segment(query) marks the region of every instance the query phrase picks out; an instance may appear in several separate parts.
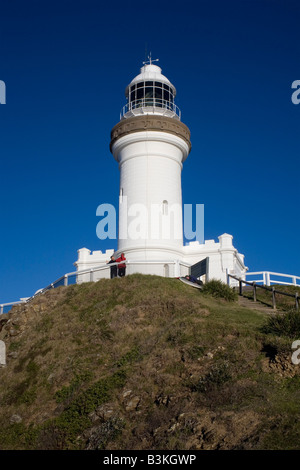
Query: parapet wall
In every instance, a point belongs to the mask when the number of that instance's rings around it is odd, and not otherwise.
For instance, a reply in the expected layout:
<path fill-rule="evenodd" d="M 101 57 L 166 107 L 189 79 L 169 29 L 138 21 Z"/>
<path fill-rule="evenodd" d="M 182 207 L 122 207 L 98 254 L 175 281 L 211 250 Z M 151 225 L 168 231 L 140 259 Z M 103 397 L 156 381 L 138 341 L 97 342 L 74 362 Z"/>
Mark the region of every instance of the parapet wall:
<path fill-rule="evenodd" d="M 233 237 L 228 234 L 224 234 L 218 237 L 219 241 L 210 240 L 206 240 L 204 244 L 197 242 L 191 242 L 179 251 L 154 250 L 152 254 L 150 250 L 136 250 L 132 252 L 125 253 L 128 262 L 127 269 L 127 274 L 132 274 L 136 272 L 144 274 L 154 274 L 165 277 L 176 277 L 183 276 L 189 273 L 189 267 L 205 258 L 209 258 L 206 280 L 217 279 L 227 283 L 227 274 L 232 274 L 245 279 L 247 268 L 244 263 L 244 255 L 239 253 L 232 243 Z M 77 271 L 87 270 L 106 265 L 110 258 L 114 253 L 113 249 L 104 251 L 92 251 L 86 248 L 83 248 L 78 251 L 78 259 L 74 264 L 76 267 Z M 83 282 L 91 280 L 97 280 L 104 277 L 109 279 L 110 275 L 109 269 L 104 269 L 96 272 L 91 276 L 89 273 L 78 276 L 78 282 Z"/>

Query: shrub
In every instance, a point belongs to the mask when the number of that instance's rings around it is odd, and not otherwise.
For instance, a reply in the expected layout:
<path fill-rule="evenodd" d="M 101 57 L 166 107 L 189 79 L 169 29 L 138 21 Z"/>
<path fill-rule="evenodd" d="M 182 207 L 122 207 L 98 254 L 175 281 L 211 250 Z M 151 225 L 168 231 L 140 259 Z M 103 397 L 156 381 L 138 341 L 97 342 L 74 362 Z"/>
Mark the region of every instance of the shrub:
<path fill-rule="evenodd" d="M 231 375 L 229 371 L 229 364 L 226 362 L 221 362 L 214 365 L 210 371 L 205 375 L 199 378 L 199 380 L 195 382 L 190 385 L 191 390 L 195 392 L 205 393 L 214 389 L 218 388 L 231 379 Z"/>
<path fill-rule="evenodd" d="M 269 334 L 273 334 L 279 336 L 285 336 L 291 338 L 300 338 L 300 314 L 296 311 L 290 311 L 282 315 L 277 314 L 268 318 L 266 323 L 262 329 L 263 333 Z"/>
<path fill-rule="evenodd" d="M 122 418 L 116 417 L 112 417 L 105 422 L 100 424 L 96 429 L 94 428 L 92 433 L 88 441 L 87 450 L 105 450 L 107 443 L 114 440 L 121 434 L 122 430 L 125 426 L 125 422 Z"/>
<path fill-rule="evenodd" d="M 231 302 L 236 300 L 237 298 L 237 293 L 234 291 L 235 290 L 226 284 L 218 280 L 211 280 L 204 284 L 202 291 L 204 293 L 210 295 L 217 298 L 221 298 L 227 301 Z"/>

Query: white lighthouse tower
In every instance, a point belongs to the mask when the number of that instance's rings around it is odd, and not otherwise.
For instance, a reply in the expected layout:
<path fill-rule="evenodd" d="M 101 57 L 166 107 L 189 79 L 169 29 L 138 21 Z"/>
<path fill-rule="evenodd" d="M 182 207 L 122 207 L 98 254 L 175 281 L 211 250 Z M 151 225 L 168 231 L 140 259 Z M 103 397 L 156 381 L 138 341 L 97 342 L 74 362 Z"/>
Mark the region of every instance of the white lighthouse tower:
<path fill-rule="evenodd" d="M 181 112 L 175 104 L 176 88 L 163 74 L 160 67 L 154 64 L 151 59 L 142 66 L 139 74 L 130 82 L 125 91 L 127 102 L 121 111 L 120 120 L 112 129 L 111 134 L 110 150 L 119 166 L 120 175 L 119 196 L 119 226 L 117 256 L 124 251 L 127 261 L 127 275 L 136 272 L 173 277 L 177 277 L 191 273 L 203 276 L 203 280 L 215 278 L 226 282 L 228 273 L 244 277 L 247 269 L 244 263 L 244 255 L 238 253 L 232 242 L 233 236 L 226 233 L 218 237 L 218 242 L 212 240 L 183 242 L 183 222 L 181 176 L 183 165 L 191 149 L 190 130 L 181 120 Z M 78 271 L 96 269 L 92 276 L 94 281 L 101 277 L 109 277 L 109 272 L 102 268 L 115 250 L 90 252 L 86 247 L 78 251 L 78 260 L 74 263 Z M 90 275 L 84 274 L 77 279 L 88 280 Z"/>
<path fill-rule="evenodd" d="M 180 121 L 180 111 L 174 102 L 176 90 L 172 84 L 161 72 L 161 68 L 153 64 L 151 60 L 142 67 L 140 73 L 130 82 L 125 91 L 127 102 L 121 112 L 121 121 L 112 129 L 110 149 L 114 157 L 119 164 L 120 174 L 118 251 L 124 251 L 131 260 L 160 260 L 181 256 L 183 241 L 181 176 L 182 166 L 191 149 L 190 132 L 187 126 Z"/>

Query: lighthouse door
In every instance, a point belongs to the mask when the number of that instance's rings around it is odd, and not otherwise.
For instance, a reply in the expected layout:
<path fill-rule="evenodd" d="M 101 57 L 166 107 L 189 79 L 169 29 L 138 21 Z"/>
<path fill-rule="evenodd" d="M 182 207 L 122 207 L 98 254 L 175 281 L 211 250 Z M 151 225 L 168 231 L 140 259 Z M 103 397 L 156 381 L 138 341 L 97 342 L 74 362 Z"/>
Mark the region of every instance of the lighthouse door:
<path fill-rule="evenodd" d="M 199 278 L 204 275 L 206 276 L 206 282 L 208 279 L 208 271 L 209 259 L 208 257 L 198 262 L 190 267 L 190 275 L 198 279 Z"/>

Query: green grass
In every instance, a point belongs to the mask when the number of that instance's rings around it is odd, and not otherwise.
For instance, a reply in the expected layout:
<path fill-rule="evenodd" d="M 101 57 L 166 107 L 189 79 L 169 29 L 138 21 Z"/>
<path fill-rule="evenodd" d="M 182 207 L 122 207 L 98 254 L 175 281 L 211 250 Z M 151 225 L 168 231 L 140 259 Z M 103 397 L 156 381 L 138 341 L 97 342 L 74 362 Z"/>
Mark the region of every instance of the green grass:
<path fill-rule="evenodd" d="M 164 279 L 157 276 L 132 275 L 124 278 L 59 288 L 45 294 L 42 299 L 36 298 L 27 312 L 22 334 L 6 339 L 8 350 L 16 353 L 16 358 L 9 358 L 6 369 L 1 369 L 0 396 L 0 449 L 157 449 L 163 448 L 172 450 L 194 448 L 196 442 L 202 442 L 203 448 L 251 449 L 276 448 L 300 448 L 298 426 L 295 416 L 300 412 L 299 373 L 297 368 L 282 369 L 277 359 L 288 358 L 291 353 L 291 341 L 300 335 L 299 319 L 295 313 L 271 317 L 257 311 L 245 309 L 238 304 L 233 290 L 218 282 L 211 282 L 202 290 L 194 289 L 174 279 Z M 127 403 L 137 397 L 140 403 L 137 409 L 131 408 Z M 22 417 L 22 423 L 10 423 L 13 413 Z M 44 309 L 39 313 L 39 302 L 43 302 Z M 23 316 L 15 309 L 15 315 Z M 104 416 L 106 406 L 109 414 Z M 280 438 L 281 427 L 284 431 Z"/>
<path fill-rule="evenodd" d="M 300 312 L 292 310 L 284 314 L 277 314 L 267 319 L 266 323 L 262 329 L 263 332 L 269 334 L 286 337 L 293 339 L 300 338 Z"/>
<path fill-rule="evenodd" d="M 274 287 L 276 294 L 275 293 L 276 308 L 280 310 L 286 311 L 295 310 L 295 294 L 298 293 L 300 298 L 300 288 L 295 286 L 281 285 L 275 285 L 268 288 Z M 272 293 L 270 290 L 266 290 L 257 286 L 256 292 L 257 300 L 269 306 L 273 307 L 272 298 Z M 253 299 L 253 292 L 252 288 L 248 288 L 243 290 L 243 295 L 248 298 Z M 291 294 L 294 297 L 287 296 L 283 294 L 280 294 L 280 292 Z"/>

